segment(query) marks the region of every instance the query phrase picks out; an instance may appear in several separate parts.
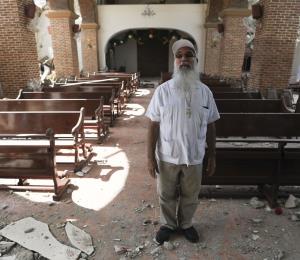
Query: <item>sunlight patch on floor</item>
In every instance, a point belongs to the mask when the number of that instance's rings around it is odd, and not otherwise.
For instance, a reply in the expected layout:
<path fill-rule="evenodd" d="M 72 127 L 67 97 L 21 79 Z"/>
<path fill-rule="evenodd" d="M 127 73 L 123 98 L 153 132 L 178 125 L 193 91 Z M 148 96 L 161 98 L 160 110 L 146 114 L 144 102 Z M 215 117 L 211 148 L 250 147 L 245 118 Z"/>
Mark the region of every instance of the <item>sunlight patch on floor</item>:
<path fill-rule="evenodd" d="M 101 154 L 100 159 L 97 158 L 94 160 L 95 164 L 92 170 L 84 178 L 71 178 L 71 183 L 77 188 L 72 193 L 72 198 L 73 202 L 82 207 L 94 210 L 99 210 L 109 204 L 123 190 L 128 176 L 129 168 L 128 160 L 126 154 L 119 147 L 101 147 Z M 89 175 L 96 176 L 90 179 Z M 103 159 L 107 160 L 104 164 Z M 98 159 L 100 163 L 96 163 Z"/>

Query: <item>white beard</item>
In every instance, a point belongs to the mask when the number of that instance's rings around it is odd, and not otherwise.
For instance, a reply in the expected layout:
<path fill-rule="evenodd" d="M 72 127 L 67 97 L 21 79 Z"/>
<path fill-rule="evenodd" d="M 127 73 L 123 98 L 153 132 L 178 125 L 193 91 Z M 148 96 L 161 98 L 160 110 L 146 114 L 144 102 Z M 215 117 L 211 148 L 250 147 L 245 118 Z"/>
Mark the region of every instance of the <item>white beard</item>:
<path fill-rule="evenodd" d="M 174 85 L 180 92 L 184 94 L 191 91 L 193 87 L 197 86 L 200 80 L 199 79 L 199 74 L 197 71 L 195 64 L 193 64 L 191 68 L 184 67 L 180 68 L 174 64 L 174 74 L 173 72 Z"/>

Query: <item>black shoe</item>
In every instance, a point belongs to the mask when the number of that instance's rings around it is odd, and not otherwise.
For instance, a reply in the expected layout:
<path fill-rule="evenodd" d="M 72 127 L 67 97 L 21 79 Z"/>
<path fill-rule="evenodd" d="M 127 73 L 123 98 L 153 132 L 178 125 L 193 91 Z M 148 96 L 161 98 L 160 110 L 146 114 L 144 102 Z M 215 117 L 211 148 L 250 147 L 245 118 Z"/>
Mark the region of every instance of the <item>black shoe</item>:
<path fill-rule="evenodd" d="M 182 229 L 183 234 L 185 238 L 189 241 L 193 243 L 195 243 L 199 242 L 199 236 L 195 228 L 193 226 L 191 227 L 186 229 Z"/>
<path fill-rule="evenodd" d="M 155 240 L 159 245 L 162 245 L 165 241 L 169 241 L 171 234 L 175 233 L 173 232 L 175 231 L 169 228 L 164 226 L 161 226 L 156 235 Z"/>

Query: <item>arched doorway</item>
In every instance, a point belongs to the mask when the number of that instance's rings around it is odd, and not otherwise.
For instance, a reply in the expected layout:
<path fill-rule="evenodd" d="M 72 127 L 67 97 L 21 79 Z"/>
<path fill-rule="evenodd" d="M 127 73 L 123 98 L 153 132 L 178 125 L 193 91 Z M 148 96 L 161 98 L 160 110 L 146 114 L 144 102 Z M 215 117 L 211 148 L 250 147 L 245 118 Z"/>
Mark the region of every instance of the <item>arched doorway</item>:
<path fill-rule="evenodd" d="M 173 71 L 173 55 L 171 54 L 170 47 L 174 41 L 180 38 L 187 38 L 195 43 L 191 36 L 184 32 L 178 30 L 164 29 L 158 29 L 152 28 L 150 29 L 136 29 L 128 30 L 115 34 L 108 42 L 106 54 L 106 64 L 108 69 L 111 70 L 130 72 L 139 71 L 142 77 L 159 77 L 162 71 L 163 72 Z"/>

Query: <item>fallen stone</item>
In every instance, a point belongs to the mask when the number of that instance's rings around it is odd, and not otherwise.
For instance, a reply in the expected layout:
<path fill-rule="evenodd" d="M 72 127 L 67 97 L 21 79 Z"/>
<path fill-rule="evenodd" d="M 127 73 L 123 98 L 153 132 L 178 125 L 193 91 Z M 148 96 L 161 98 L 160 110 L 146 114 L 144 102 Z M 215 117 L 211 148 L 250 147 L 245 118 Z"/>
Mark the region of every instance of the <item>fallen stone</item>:
<path fill-rule="evenodd" d="M 291 220 L 294 221 L 300 221 L 300 219 L 297 215 L 293 214 L 291 216 Z"/>
<path fill-rule="evenodd" d="M 35 257 L 33 252 L 28 250 L 23 250 L 21 251 L 16 254 L 16 258 L 14 259 L 19 260 L 35 260 Z"/>
<path fill-rule="evenodd" d="M 168 250 L 172 250 L 176 247 L 172 244 L 172 242 L 167 241 L 163 243 L 163 247 Z"/>
<path fill-rule="evenodd" d="M 81 177 L 82 177 L 86 174 L 85 173 L 81 171 L 77 171 L 75 172 L 76 176 Z"/>
<path fill-rule="evenodd" d="M 10 251 L 13 246 L 15 246 L 16 243 L 12 242 L 2 241 L 0 243 L 0 252 L 1 254 L 5 254 Z"/>
<path fill-rule="evenodd" d="M 152 256 L 161 254 L 162 253 L 162 249 L 159 245 L 159 247 L 157 247 L 150 252 L 150 253 Z"/>
<path fill-rule="evenodd" d="M 71 222 L 68 222 L 65 227 L 66 233 L 72 245 L 89 255 L 90 255 L 94 252 L 94 248 L 92 243 L 92 239 L 90 235 L 84 231 L 70 223 Z"/>
<path fill-rule="evenodd" d="M 128 248 L 124 246 L 114 245 L 114 249 L 117 254 L 119 255 L 124 254 L 128 252 Z"/>
<path fill-rule="evenodd" d="M 10 240 L 15 241 L 23 247 L 33 251 L 37 252 L 44 257 L 49 259 L 64 260 L 77 260 L 80 254 L 80 250 L 75 249 L 71 247 L 64 245 L 57 241 L 51 233 L 50 233 L 48 225 L 42 222 L 38 221 L 31 217 L 27 217 L 11 224 L 0 230 L 0 235 L 4 236 Z M 35 229 L 29 233 L 23 232 L 31 228 Z M 48 238 L 44 239 L 46 235 Z"/>
<path fill-rule="evenodd" d="M 144 220 L 143 223 L 143 225 L 146 226 L 152 223 L 152 220 L 146 219 L 148 220 Z"/>
<path fill-rule="evenodd" d="M 298 199 L 294 196 L 291 194 L 290 194 L 286 202 L 285 203 L 285 208 L 296 208 L 298 205 Z"/>
<path fill-rule="evenodd" d="M 256 241 L 256 240 L 260 238 L 260 236 L 255 234 L 252 234 L 252 240 Z"/>
<path fill-rule="evenodd" d="M 8 205 L 6 204 L 0 204 L 0 209 L 3 210 L 7 209 L 8 207 Z"/>
<path fill-rule="evenodd" d="M 285 252 L 281 250 L 279 250 L 277 254 L 274 256 L 274 260 L 280 260 L 284 258 L 285 256 Z"/>
<path fill-rule="evenodd" d="M 88 166 L 83 167 L 81 171 L 85 174 L 86 174 L 91 170 L 92 166 L 86 165 Z"/>
<path fill-rule="evenodd" d="M 257 197 L 253 197 L 252 199 L 251 197 L 250 204 L 253 208 L 259 209 L 257 208 L 261 208 L 265 206 L 265 203 L 264 202 L 259 200 Z"/>
<path fill-rule="evenodd" d="M 253 223 L 258 224 L 258 223 L 262 223 L 262 219 L 258 218 L 255 218 L 251 219 Z"/>
<path fill-rule="evenodd" d="M 13 256 L 0 256 L 0 259 L 3 260 L 16 260 L 16 255 L 11 255 Z"/>

